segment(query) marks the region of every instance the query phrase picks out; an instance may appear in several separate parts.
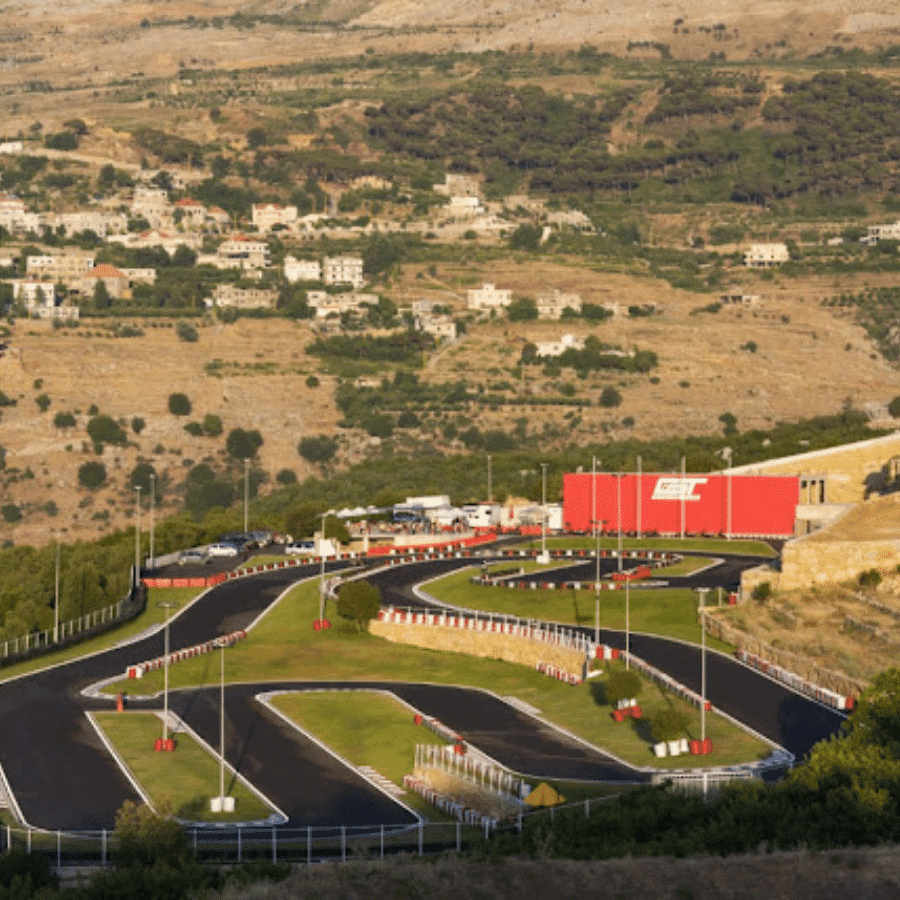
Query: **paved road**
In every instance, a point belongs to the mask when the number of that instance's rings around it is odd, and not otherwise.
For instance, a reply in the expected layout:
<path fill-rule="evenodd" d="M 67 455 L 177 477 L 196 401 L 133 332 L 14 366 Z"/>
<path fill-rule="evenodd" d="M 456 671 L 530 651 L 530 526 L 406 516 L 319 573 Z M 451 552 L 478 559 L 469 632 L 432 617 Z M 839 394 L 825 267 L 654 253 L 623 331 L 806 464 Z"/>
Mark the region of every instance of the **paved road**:
<path fill-rule="evenodd" d="M 0 760 L 27 822 L 47 829 L 111 828 L 122 801 L 137 797 L 84 716 L 84 709 L 109 709 L 109 702 L 86 700 L 79 692 L 89 684 L 123 673 L 129 664 L 163 654 L 163 637 L 161 633 L 132 644 L 0 685 Z M 298 825 L 408 823 L 411 814 L 275 717 L 253 699 L 258 691 L 299 687 L 278 682 L 228 687 L 226 705 L 226 756 Z M 636 772 L 550 729 L 488 694 L 468 689 L 430 685 L 385 685 L 425 714 L 436 717 L 503 764 L 526 775 L 634 781 Z M 715 705 L 743 720 L 799 757 L 817 740 L 837 730 L 842 717 L 726 657 L 711 653 L 708 660 L 708 695 Z M 173 651 L 249 625 L 292 583 L 318 573 L 317 564 L 232 580 L 210 591 L 171 621 L 170 644 Z M 632 651 L 699 691 L 700 661 L 698 648 L 651 636 L 633 635 Z M 418 603 L 412 585 L 466 564 L 472 560 L 438 560 L 388 568 L 371 576 L 384 590 L 386 603 Z M 194 689 L 173 694 L 173 706 L 208 743 L 218 746 L 218 698 L 215 689 Z M 602 640 L 623 647 L 624 634 L 604 631 Z"/>

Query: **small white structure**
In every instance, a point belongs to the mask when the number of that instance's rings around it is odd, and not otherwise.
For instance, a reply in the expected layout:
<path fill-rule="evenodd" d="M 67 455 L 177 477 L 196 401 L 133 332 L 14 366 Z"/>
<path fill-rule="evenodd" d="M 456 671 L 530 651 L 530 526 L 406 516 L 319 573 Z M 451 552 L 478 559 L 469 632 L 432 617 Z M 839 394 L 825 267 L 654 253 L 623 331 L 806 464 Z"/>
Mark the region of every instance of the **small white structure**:
<path fill-rule="evenodd" d="M 512 289 L 497 289 L 493 283 L 484 283 L 481 288 L 475 288 L 467 290 L 467 306 L 469 310 L 484 311 L 503 309 L 510 305 L 512 301 Z"/>
<path fill-rule="evenodd" d="M 900 241 L 900 221 L 890 224 L 868 226 L 867 233 L 864 243 L 871 245 L 876 243 L 880 240 L 895 240 Z"/>
<path fill-rule="evenodd" d="M 277 292 L 271 289 L 243 288 L 228 284 L 221 284 L 216 287 L 213 293 L 212 299 L 215 306 L 220 308 L 225 307 L 233 307 L 241 309 L 274 309 L 277 301 Z"/>
<path fill-rule="evenodd" d="M 744 254 L 744 262 L 747 267 L 754 268 L 770 268 L 790 261 L 790 256 L 786 243 L 772 243 L 770 244 L 753 244 Z"/>
<path fill-rule="evenodd" d="M 317 260 L 299 260 L 290 255 L 285 257 L 283 270 L 285 279 L 290 283 L 304 282 L 311 281 L 317 282 L 322 280 L 322 270 L 321 263 Z"/>
<path fill-rule="evenodd" d="M 536 342 L 537 356 L 542 357 L 557 357 L 569 349 L 581 350 L 584 346 L 584 340 L 576 337 L 571 334 L 563 334 L 559 340 L 555 341 L 544 341 Z"/>
<path fill-rule="evenodd" d="M 365 283 L 363 268 L 363 261 L 361 257 L 345 256 L 325 257 L 322 266 L 322 280 L 328 285 L 350 284 L 355 288 L 362 287 Z"/>
<path fill-rule="evenodd" d="M 267 267 L 269 263 L 269 249 L 266 241 L 253 239 L 241 234 L 237 234 L 221 243 L 216 254 L 221 268 L 233 268 L 256 269 Z"/>
<path fill-rule="evenodd" d="M 29 255 L 26 260 L 26 274 L 65 283 L 82 277 L 94 267 L 94 257 L 82 254 L 63 253 L 57 254 Z"/>
<path fill-rule="evenodd" d="M 5 141 L 0 143 L 0 154 L 18 154 L 23 152 L 24 146 L 23 141 Z"/>
<path fill-rule="evenodd" d="M 575 314 L 580 313 L 583 305 L 582 297 L 575 293 L 564 293 L 554 288 L 551 292 L 538 295 L 536 302 L 539 318 L 557 320 L 561 318 L 566 309 L 571 309 Z"/>
<path fill-rule="evenodd" d="M 265 203 L 261 204 L 253 204 L 251 208 L 251 222 L 260 231 L 267 231 L 278 225 L 286 227 L 292 227 L 298 221 L 298 210 L 296 206 L 285 206 L 275 203 Z"/>

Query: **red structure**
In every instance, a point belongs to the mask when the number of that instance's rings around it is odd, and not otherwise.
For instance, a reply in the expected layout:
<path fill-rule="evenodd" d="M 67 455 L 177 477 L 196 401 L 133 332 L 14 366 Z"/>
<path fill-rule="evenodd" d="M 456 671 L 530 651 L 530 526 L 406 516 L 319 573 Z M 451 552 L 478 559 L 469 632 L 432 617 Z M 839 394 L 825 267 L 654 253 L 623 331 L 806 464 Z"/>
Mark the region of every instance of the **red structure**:
<path fill-rule="evenodd" d="M 626 473 L 621 475 L 608 473 L 571 473 L 564 476 L 563 523 L 568 530 L 590 532 L 596 519 L 604 533 L 637 533 L 726 535 L 736 537 L 788 537 L 793 536 L 797 505 L 800 498 L 799 478 L 795 476 L 767 475 L 729 475 L 726 471 L 706 474 L 654 473 Z"/>

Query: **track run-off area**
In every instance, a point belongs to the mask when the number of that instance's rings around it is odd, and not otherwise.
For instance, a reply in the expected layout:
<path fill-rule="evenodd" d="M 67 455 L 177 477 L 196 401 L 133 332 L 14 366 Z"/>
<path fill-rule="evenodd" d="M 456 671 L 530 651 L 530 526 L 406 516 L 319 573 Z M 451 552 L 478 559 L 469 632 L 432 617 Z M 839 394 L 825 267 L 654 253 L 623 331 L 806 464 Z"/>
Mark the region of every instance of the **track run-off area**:
<path fill-rule="evenodd" d="M 648 780 L 648 771 L 625 764 L 483 689 L 451 684 L 375 681 L 285 680 L 274 670 L 251 683 L 225 684 L 225 761 L 282 812 L 288 821 L 272 821 L 273 828 L 414 825 L 420 816 L 271 709 L 259 696 L 282 691 L 365 689 L 387 691 L 425 716 L 436 718 L 503 767 L 529 778 L 637 783 Z M 126 800 L 141 802 L 141 796 L 91 724 L 88 712 L 112 709 L 115 697 L 82 692 L 91 686 L 122 677 L 130 664 L 164 655 L 164 634 L 161 629 L 140 640 L 0 682 L 0 764 L 13 800 L 25 823 L 34 828 L 67 831 L 113 829 L 116 813 Z M 707 651 L 706 697 L 715 707 L 801 759 L 816 742 L 838 731 L 844 716 L 718 651 Z M 253 626 L 292 585 L 319 575 L 319 562 L 234 578 L 208 590 L 171 618 L 168 647 L 172 653 Z M 487 555 L 381 566 L 366 576 L 381 589 L 384 604 L 422 607 L 424 601 L 416 586 L 458 569 L 504 558 Z M 701 651 L 697 645 L 640 633 L 630 634 L 630 651 L 696 692 L 701 690 Z M 169 692 L 169 708 L 212 748 L 219 745 L 220 713 L 219 688 L 208 685 Z M 753 557 L 730 557 L 696 575 L 698 586 L 727 583 L 742 566 L 756 564 Z M 590 579 L 585 561 L 572 561 L 570 568 L 555 566 L 554 577 L 564 580 Z M 163 710 L 162 696 L 131 699 L 129 709 Z M 602 629 L 600 642 L 624 650 L 625 633 Z M 347 561 L 328 561 L 328 572 L 347 569 Z"/>

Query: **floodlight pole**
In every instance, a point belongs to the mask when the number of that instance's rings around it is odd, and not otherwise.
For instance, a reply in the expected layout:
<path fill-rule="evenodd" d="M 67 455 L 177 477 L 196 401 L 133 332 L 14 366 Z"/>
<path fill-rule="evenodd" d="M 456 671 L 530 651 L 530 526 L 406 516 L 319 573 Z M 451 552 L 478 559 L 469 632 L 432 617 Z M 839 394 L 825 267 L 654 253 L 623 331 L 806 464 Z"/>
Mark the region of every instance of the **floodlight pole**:
<path fill-rule="evenodd" d="M 325 606 L 325 549 L 324 545 L 325 537 L 325 525 L 327 513 L 323 512 L 321 516 L 322 522 L 322 533 L 319 550 L 320 550 L 320 596 L 319 619 L 320 625 L 324 620 L 325 616 L 324 612 Z"/>
<path fill-rule="evenodd" d="M 596 539 L 595 566 L 595 644 L 599 644 L 600 640 L 600 529 L 597 519 L 596 496 L 596 454 L 592 458 L 592 504 L 593 508 L 592 519 L 592 525 Z"/>
<path fill-rule="evenodd" d="M 701 630 L 701 741 L 705 741 L 706 735 L 706 642 L 705 615 L 705 596 L 710 588 L 697 588 L 700 599 L 699 611 Z"/>
<path fill-rule="evenodd" d="M 621 481 L 623 473 L 616 473 L 617 487 L 617 510 L 618 532 L 618 563 L 617 570 L 621 573 L 623 569 L 623 560 L 622 562 L 623 550 L 622 521 L 621 494 Z"/>
<path fill-rule="evenodd" d="M 492 503 L 493 498 L 492 495 L 492 458 L 489 453 L 487 456 L 487 481 L 488 499 L 488 503 Z"/>
<path fill-rule="evenodd" d="M 139 484 L 134 487 L 136 492 L 135 547 L 135 570 L 134 587 L 137 588 L 140 583 L 140 493 L 142 488 Z"/>
<path fill-rule="evenodd" d="M 248 528 L 248 516 L 249 494 L 249 466 L 250 460 L 247 458 L 244 459 L 244 534 L 246 535 Z"/>
<path fill-rule="evenodd" d="M 155 547 L 154 543 L 155 535 L 155 473 L 150 473 L 150 535 L 149 558 L 149 565 L 151 569 L 155 569 Z"/>
<path fill-rule="evenodd" d="M 546 504 L 546 477 L 547 463 L 541 463 L 542 473 L 542 544 L 541 553 L 542 563 L 546 564 L 547 555 L 546 546 L 547 515 Z"/>
<path fill-rule="evenodd" d="M 630 581 L 626 578 L 625 582 L 626 596 L 626 626 L 625 657 L 626 669 L 630 669 Z"/>
<path fill-rule="evenodd" d="M 225 741 L 225 715 L 224 692 L 224 662 L 226 643 L 223 635 L 220 651 L 221 655 L 220 668 L 220 771 L 219 797 L 221 803 L 221 807 L 224 811 L 224 763 Z"/>
<path fill-rule="evenodd" d="M 55 645 L 59 640 L 59 631 L 60 573 L 60 550 L 59 537 L 57 533 L 56 537 L 55 560 L 55 583 L 54 624 L 53 639 Z"/>
<path fill-rule="evenodd" d="M 170 660 L 169 627 L 169 610 L 178 604 L 171 602 L 161 602 L 158 605 L 166 610 L 165 614 L 164 633 L 164 655 L 163 659 L 164 679 L 164 704 L 163 727 L 163 741 L 167 740 L 168 736 L 168 673 Z"/>

